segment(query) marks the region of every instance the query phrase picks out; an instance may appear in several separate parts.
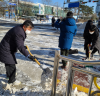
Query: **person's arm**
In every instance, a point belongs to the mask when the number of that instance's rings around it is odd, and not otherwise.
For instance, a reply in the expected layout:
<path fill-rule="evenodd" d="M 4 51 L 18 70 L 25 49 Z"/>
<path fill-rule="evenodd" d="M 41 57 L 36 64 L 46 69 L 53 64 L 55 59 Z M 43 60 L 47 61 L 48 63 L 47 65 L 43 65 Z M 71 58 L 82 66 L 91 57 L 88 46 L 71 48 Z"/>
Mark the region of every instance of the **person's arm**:
<path fill-rule="evenodd" d="M 21 33 L 18 32 L 15 36 L 15 41 L 18 49 L 23 55 L 27 57 L 29 54 L 29 52 L 25 49 L 24 44 L 24 38 Z"/>
<path fill-rule="evenodd" d="M 59 24 L 60 20 L 59 18 L 55 23 L 55 27 L 58 28 L 62 27 L 61 26 L 61 24 L 60 22 Z"/>
<path fill-rule="evenodd" d="M 36 57 L 35 56 L 31 56 L 28 51 L 27 51 L 25 46 L 24 45 L 24 39 L 23 35 L 18 32 L 15 37 L 16 44 L 19 51 L 25 56 L 34 61 Z"/>
<path fill-rule="evenodd" d="M 92 41 L 92 45 L 90 49 L 91 50 L 93 50 L 97 40 L 98 39 Z"/>
<path fill-rule="evenodd" d="M 76 35 L 77 29 L 77 25 L 74 33 L 74 37 Z"/>
<path fill-rule="evenodd" d="M 99 36 L 99 33 L 97 29 L 96 30 L 94 34 L 94 37 L 92 41 L 91 51 L 93 49 L 96 43 Z"/>

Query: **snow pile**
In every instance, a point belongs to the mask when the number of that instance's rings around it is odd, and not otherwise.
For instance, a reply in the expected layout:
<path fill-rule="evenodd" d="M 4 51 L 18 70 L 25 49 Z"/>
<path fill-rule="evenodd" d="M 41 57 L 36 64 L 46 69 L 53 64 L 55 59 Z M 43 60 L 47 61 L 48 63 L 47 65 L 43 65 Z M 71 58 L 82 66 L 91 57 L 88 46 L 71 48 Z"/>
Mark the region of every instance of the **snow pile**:
<path fill-rule="evenodd" d="M 22 84 L 18 86 L 16 86 L 12 84 L 8 84 L 6 78 L 6 76 L 2 74 L 5 73 L 5 70 L 0 70 L 0 96 L 2 95 L 7 96 L 13 96 L 11 95 L 18 96 L 23 96 L 21 95 L 26 96 L 50 96 L 51 92 L 51 88 L 48 89 L 50 90 L 43 89 L 41 85 L 41 84 L 38 83 L 38 84 L 35 82 L 30 81 L 30 79 L 27 79 L 29 78 L 22 73 L 22 72 L 17 69 L 17 74 L 18 72 L 17 79 L 18 79 L 19 77 L 22 82 Z M 4 69 L 4 65 L 3 67 L 1 63 L 0 66 L 0 68 L 3 69 Z M 43 79 L 46 81 L 49 81 L 47 80 L 45 80 L 46 77 Z"/>
<path fill-rule="evenodd" d="M 48 73 L 46 74 L 42 74 L 41 77 L 41 84 L 42 88 L 47 89 L 51 89 L 52 81 L 52 73 Z"/>
<path fill-rule="evenodd" d="M 26 96 L 50 96 L 51 94 L 52 79 L 51 76 L 53 74 L 43 74 L 41 77 L 41 83 L 31 82 L 29 78 L 28 80 L 28 77 L 23 74 L 22 72 L 17 69 L 17 74 L 18 72 L 17 79 L 20 78 L 20 81 L 23 81 L 21 85 L 22 87 L 19 88 L 18 86 L 15 86 L 11 84 L 10 85 L 7 83 L 6 76 L 4 75 L 0 75 L 0 91 L 0 95 L 8 96 L 12 95 L 17 96 L 23 96 L 21 95 Z M 61 70 L 63 75 L 61 77 L 61 81 L 58 85 L 56 91 L 57 95 L 56 93 L 56 96 L 65 96 L 66 88 L 66 86 L 65 86 L 67 82 L 68 70 L 69 62 L 67 65 L 67 71 L 63 70 Z M 0 68 L 4 69 L 4 65 L 3 67 L 0 63 Z M 0 74 L 3 73 L 4 73 L 5 70 L 1 70 Z M 77 96 L 81 96 L 81 95 L 77 95 Z M 86 96 L 84 95 L 82 95 L 82 96 Z"/>
<path fill-rule="evenodd" d="M 16 22 L 20 23 L 24 23 L 25 20 L 20 19 Z"/>
<path fill-rule="evenodd" d="M 67 64 L 66 70 L 63 70 L 62 68 L 61 73 L 62 71 L 61 75 L 62 73 L 61 77 L 60 82 L 57 87 L 56 92 L 58 93 L 65 94 L 66 90 L 67 79 L 68 75 L 69 67 L 69 61 Z"/>
<path fill-rule="evenodd" d="M 77 86 L 74 91 L 73 89 L 72 96 L 89 96 L 83 92 L 78 92 L 77 90 Z"/>

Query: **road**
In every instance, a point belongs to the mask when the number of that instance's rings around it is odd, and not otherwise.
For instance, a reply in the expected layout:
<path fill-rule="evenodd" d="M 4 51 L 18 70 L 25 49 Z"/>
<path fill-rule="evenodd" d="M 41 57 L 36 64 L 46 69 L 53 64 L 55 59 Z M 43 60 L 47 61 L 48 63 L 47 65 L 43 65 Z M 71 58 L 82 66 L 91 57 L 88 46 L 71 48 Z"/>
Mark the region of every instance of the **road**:
<path fill-rule="evenodd" d="M 4 25 L 9 26 L 13 26 L 20 25 L 22 23 L 18 23 L 11 21 L 1 20 L 0 18 L 0 25 L 2 26 L 6 26 Z M 45 29 L 49 27 L 47 26 L 52 26 L 48 24 L 34 24 L 34 26 L 38 27 L 36 28 L 41 28 Z M 78 26 L 76 27 L 80 26 L 80 24 L 75 24 Z"/>

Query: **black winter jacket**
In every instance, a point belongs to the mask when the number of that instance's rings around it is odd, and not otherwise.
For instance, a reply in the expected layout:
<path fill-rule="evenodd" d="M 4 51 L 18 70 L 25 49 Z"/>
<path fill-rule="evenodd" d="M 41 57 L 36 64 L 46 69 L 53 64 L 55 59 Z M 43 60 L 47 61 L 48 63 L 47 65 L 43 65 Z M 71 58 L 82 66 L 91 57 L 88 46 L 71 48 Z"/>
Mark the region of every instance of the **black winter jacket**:
<path fill-rule="evenodd" d="M 85 48 L 88 46 L 86 45 L 92 43 L 91 50 L 95 47 L 96 48 L 99 50 L 99 55 L 100 53 L 100 41 L 99 32 L 98 28 L 96 28 L 94 34 L 90 34 L 88 31 L 88 35 L 89 36 L 85 37 Z"/>
<path fill-rule="evenodd" d="M 9 30 L 6 34 L 2 40 L 0 44 L 0 61 L 7 64 L 17 64 L 16 57 L 15 59 L 15 54 L 17 51 L 18 49 L 24 56 L 28 56 L 29 54 L 27 50 L 25 49 L 24 45 L 24 41 L 26 37 L 26 33 L 24 31 L 22 27 L 22 25 L 18 26 L 17 26 Z"/>

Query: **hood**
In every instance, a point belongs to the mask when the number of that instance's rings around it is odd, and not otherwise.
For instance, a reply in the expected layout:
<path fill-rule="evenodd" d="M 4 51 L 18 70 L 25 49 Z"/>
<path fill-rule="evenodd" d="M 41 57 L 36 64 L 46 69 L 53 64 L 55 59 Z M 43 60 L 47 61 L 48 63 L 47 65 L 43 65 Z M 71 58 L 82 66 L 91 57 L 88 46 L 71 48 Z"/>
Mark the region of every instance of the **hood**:
<path fill-rule="evenodd" d="M 75 19 L 73 18 L 66 18 L 65 23 L 67 25 L 72 26 L 76 25 Z"/>

